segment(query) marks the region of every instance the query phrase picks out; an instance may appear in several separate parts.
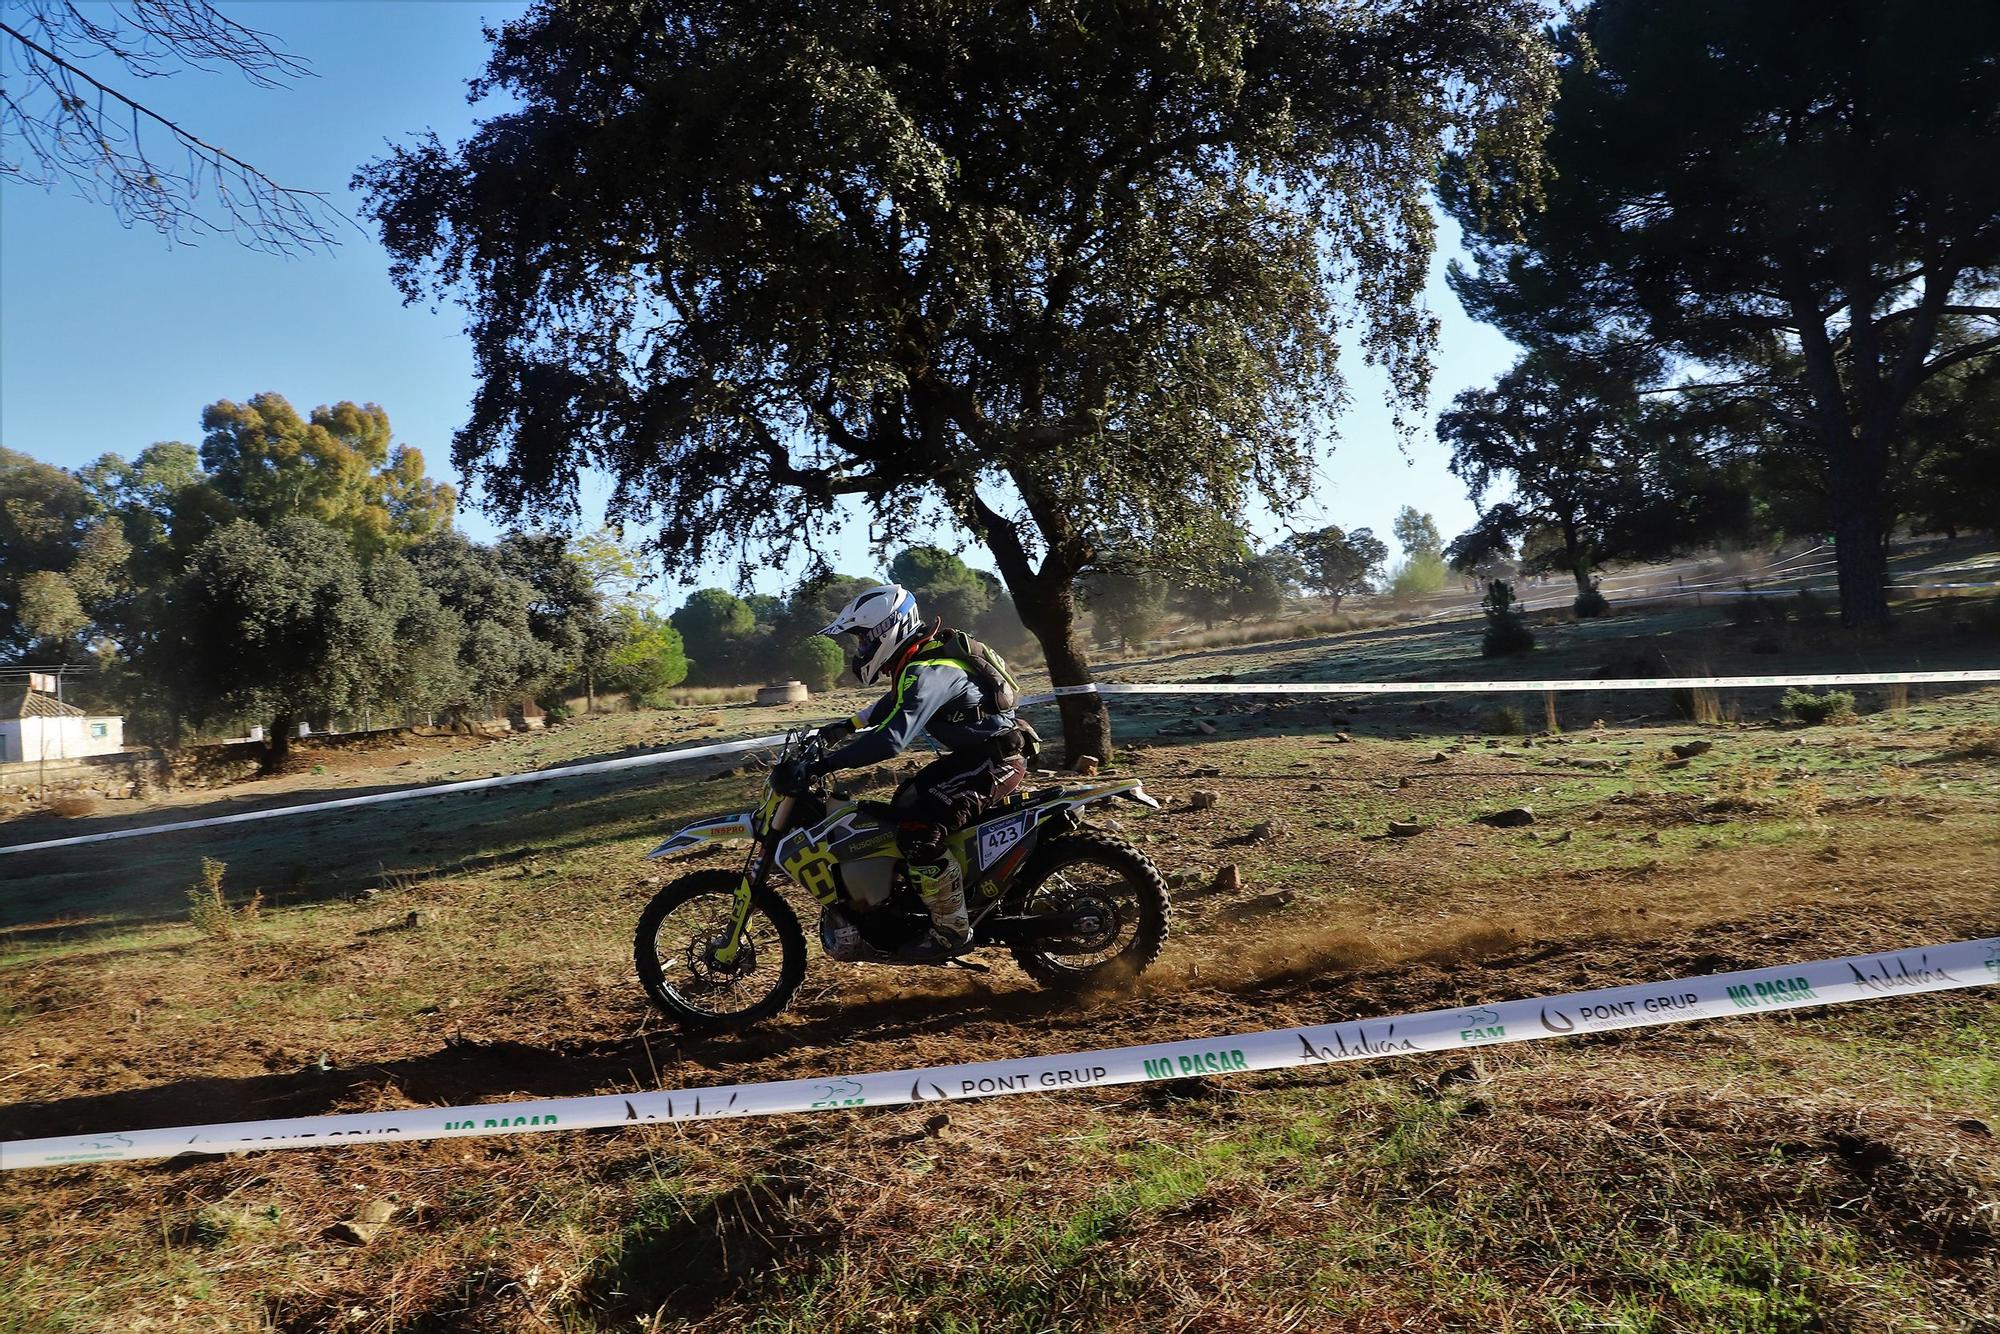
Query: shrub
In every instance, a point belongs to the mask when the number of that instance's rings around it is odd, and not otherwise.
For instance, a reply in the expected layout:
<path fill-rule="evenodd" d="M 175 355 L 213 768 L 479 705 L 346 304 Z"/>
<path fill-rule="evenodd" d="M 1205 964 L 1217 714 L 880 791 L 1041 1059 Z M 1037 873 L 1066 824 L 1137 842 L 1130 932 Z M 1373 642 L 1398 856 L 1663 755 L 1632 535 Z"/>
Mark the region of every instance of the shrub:
<path fill-rule="evenodd" d="M 202 857 L 199 881 L 188 889 L 189 921 L 201 934 L 213 939 L 230 939 L 235 937 L 238 927 L 256 922 L 261 919 L 262 893 L 258 889 L 239 909 L 232 911 L 223 897 L 222 884 L 227 864 L 215 859 Z"/>
<path fill-rule="evenodd" d="M 1781 602 L 1772 600 L 1756 591 L 1746 582 L 1738 590 L 1739 595 L 1731 598 L 1728 608 L 1729 619 L 1733 625 L 1743 628 L 1752 628 L 1771 623 L 1782 623 L 1785 619 L 1785 610 Z"/>
<path fill-rule="evenodd" d="M 1536 639 L 1515 603 L 1515 596 L 1510 584 L 1495 579 L 1489 583 L 1486 596 L 1482 604 L 1487 620 L 1482 642 L 1482 651 L 1485 656 L 1505 656 L 1528 652 L 1534 648 Z"/>
<path fill-rule="evenodd" d="M 1803 588 L 1797 591 L 1791 614 L 1799 624 L 1806 625 L 1820 623 L 1830 619 L 1833 609 L 1833 603 L 1812 590 Z"/>
<path fill-rule="evenodd" d="M 1420 552 L 1395 566 L 1390 575 L 1388 592 L 1393 599 L 1404 600 L 1437 594 L 1445 588 L 1450 578 L 1449 569 L 1440 555 L 1429 552 Z"/>
<path fill-rule="evenodd" d="M 1976 724 L 1956 729 L 1949 736 L 1947 753 L 1955 758 L 1986 759 L 2000 759 L 2000 725 Z"/>
<path fill-rule="evenodd" d="M 1600 590 L 1595 581 L 1590 588 L 1579 594 L 1573 604 L 1573 613 L 1579 619 L 1587 619 L 1601 617 L 1609 614 L 1611 609 L 1609 602 Z"/>
<path fill-rule="evenodd" d="M 1833 691 L 1817 695 L 1808 690 L 1792 688 L 1781 698 L 1781 707 L 1797 719 L 1810 724 L 1821 724 L 1837 719 L 1852 717 L 1855 711 L 1855 699 L 1851 692 Z"/>
<path fill-rule="evenodd" d="M 1723 801 L 1739 808 L 1758 807 L 1768 804 L 1767 799 L 1775 784 L 1778 774 L 1775 768 L 1738 761 L 1719 770 L 1713 779 Z"/>
<path fill-rule="evenodd" d="M 1498 707 L 1487 714 L 1485 721 L 1485 730 L 1489 735 L 1504 736 L 1518 736 L 1525 733 L 1526 727 L 1524 716 L 1518 708 L 1510 705 Z"/>
<path fill-rule="evenodd" d="M 846 665 L 840 647 L 832 640 L 822 635 L 810 635 L 802 638 L 793 645 L 787 660 L 787 669 L 794 678 L 802 682 L 817 695 L 832 689 Z"/>
<path fill-rule="evenodd" d="M 689 671 L 682 635 L 672 624 L 650 613 L 642 613 L 629 608 L 620 608 L 621 640 L 609 653 L 604 679 L 613 689 L 622 689 L 642 700 L 652 700 L 685 680 Z"/>

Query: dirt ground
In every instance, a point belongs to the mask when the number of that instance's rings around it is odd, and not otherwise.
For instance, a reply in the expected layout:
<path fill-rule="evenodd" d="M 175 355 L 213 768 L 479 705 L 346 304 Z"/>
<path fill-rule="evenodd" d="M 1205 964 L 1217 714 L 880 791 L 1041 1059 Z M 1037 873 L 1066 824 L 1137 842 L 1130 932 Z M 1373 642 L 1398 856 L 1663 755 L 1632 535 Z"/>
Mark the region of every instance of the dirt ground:
<path fill-rule="evenodd" d="M 1724 700 L 1713 722 L 1674 718 L 1674 701 L 1606 693 L 1559 700 L 1560 733 L 1542 733 L 1544 701 L 1120 701 L 1121 763 L 1169 803 L 1162 813 L 1115 818 L 1175 880 L 1175 937 L 1137 989 L 1079 999 L 1044 994 L 1004 960 L 987 975 L 814 965 L 794 1010 L 751 1034 L 689 1042 L 647 1009 L 630 975 L 630 923 L 671 866 L 641 856 L 681 819 L 747 802 L 758 778 L 706 764 L 44 854 L 9 865 L 0 960 L 0 1137 L 705 1084 L 1054 1052 L 1375 1015 L 2000 934 L 2000 689 L 1864 696 L 1862 718 L 1815 728 L 1768 721 L 1770 698 Z M 1305 1072 L 813 1117 L 21 1172 L 0 1180 L 0 1329 L 1806 1330 L 2000 1330 L 2000 998 L 1978 991 Z M 774 731 L 754 710 L 624 716 L 480 748 L 383 754 L 380 765 L 292 779 L 304 793 L 510 771 L 688 737 Z M 1459 629 L 1405 627 L 1328 642 L 1256 646 L 1121 668 L 1155 678 L 1327 679 L 1490 672 Z M 1648 655 L 1780 667 L 1712 609 L 1546 628 L 1534 673 L 1565 676 Z M 1903 642 L 1847 655 L 1989 666 L 1997 642 L 1965 608 L 1922 608 Z M 262 892 L 260 912 L 217 939 L 188 924 L 186 892 L 204 855 L 221 859 L 232 904 Z M 1499 830 L 1472 818 L 1511 805 L 1532 808 L 1532 826 Z M 1782 627 L 1809 659 L 1818 627 Z M 1671 745 L 1710 743 L 1683 764 Z"/>

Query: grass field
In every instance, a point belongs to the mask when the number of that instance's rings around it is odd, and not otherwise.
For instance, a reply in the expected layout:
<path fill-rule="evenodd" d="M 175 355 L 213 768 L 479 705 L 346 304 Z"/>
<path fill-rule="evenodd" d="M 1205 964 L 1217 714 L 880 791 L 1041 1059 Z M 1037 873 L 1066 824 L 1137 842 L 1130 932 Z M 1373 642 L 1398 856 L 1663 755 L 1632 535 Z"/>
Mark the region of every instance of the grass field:
<path fill-rule="evenodd" d="M 1860 718 L 1817 727 L 1774 721 L 1775 691 L 1689 701 L 1610 690 L 1560 698 L 1551 735 L 1544 697 L 1117 701 L 1121 769 L 1142 775 L 1169 809 L 1122 825 L 1176 880 L 1175 938 L 1136 993 L 1051 998 L 1002 962 L 987 976 L 814 965 L 795 1010 L 756 1033 L 689 1044 L 644 1008 L 628 963 L 631 921 L 669 867 L 641 855 L 683 818 L 744 803 L 758 780 L 720 761 L 0 859 L 0 1137 L 703 1084 L 1080 1049 L 1460 1004 L 2000 933 L 2000 690 L 1860 691 Z M 962 1105 L 713 1124 L 23 1172 L 0 1180 L 0 1327 L 12 1329 L 547 1330 L 2000 1330 L 2000 998 L 1969 992 L 1446 1056 Z M 1113 663 L 1122 679 L 1357 680 L 1803 671 L 2000 665 L 2000 616 L 1990 600 L 1910 603 L 1894 636 L 1858 645 L 1816 619 L 1739 626 L 1719 607 L 1627 612 L 1596 623 L 1542 623 L 1536 654 L 1495 665 L 1466 624 L 1401 626 Z M 529 768 L 656 745 L 769 732 L 842 704 L 787 711 L 733 705 L 603 718 L 506 743 L 412 742 L 278 780 L 76 822 L 10 822 L 0 841 Z M 229 905 L 262 904 L 218 939 L 188 921 L 202 857 L 220 860 Z M 1471 817 L 1513 804 L 1533 808 L 1530 828 L 1491 829 Z M 1668 747 L 1697 739 L 1713 748 L 1682 763 Z"/>

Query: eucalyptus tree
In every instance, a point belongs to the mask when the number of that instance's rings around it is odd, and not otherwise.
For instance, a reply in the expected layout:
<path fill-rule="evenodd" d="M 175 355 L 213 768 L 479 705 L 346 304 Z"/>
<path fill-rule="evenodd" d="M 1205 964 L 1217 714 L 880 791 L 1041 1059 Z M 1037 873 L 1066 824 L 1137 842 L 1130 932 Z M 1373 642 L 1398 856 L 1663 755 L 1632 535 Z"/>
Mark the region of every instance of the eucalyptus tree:
<path fill-rule="evenodd" d="M 1110 544 L 1140 541 L 1164 564 L 1200 560 L 1202 540 L 1259 493 L 1283 509 L 1308 492 L 1312 459 L 1344 394 L 1335 354 L 1346 336 L 1383 367 L 1406 408 L 1422 401 L 1436 326 L 1419 304 L 1435 230 L 1427 200 L 1447 152 L 1520 162 L 1506 183 L 1529 182 L 1554 79 L 1537 0 L 1405 0 L 957 5 L 935 0 L 640 0 L 618 5 L 539 4 L 500 28 L 475 94 L 505 97 L 465 142 L 425 136 L 358 173 L 407 299 L 455 298 L 465 305 L 479 384 L 454 457 L 500 512 L 571 515 L 580 468 L 611 475 L 613 520 L 653 526 L 659 552 L 684 571 L 720 556 L 747 564 L 817 545 L 857 497 L 880 533 L 946 514 L 985 546 L 1059 685 L 1089 680 L 1073 588 Z M 1108 753 L 1108 718 L 1094 698 L 1065 700 L 1064 734 L 1070 752 Z"/>

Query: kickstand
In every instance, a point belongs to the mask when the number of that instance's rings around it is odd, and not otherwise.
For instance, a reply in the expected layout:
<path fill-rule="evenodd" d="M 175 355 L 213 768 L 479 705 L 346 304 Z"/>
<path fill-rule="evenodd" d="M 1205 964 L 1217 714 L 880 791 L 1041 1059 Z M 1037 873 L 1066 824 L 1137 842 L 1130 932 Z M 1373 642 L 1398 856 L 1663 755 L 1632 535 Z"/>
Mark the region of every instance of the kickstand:
<path fill-rule="evenodd" d="M 991 967 L 960 957 L 954 957 L 947 960 L 949 964 L 979 973 L 991 973 Z"/>

